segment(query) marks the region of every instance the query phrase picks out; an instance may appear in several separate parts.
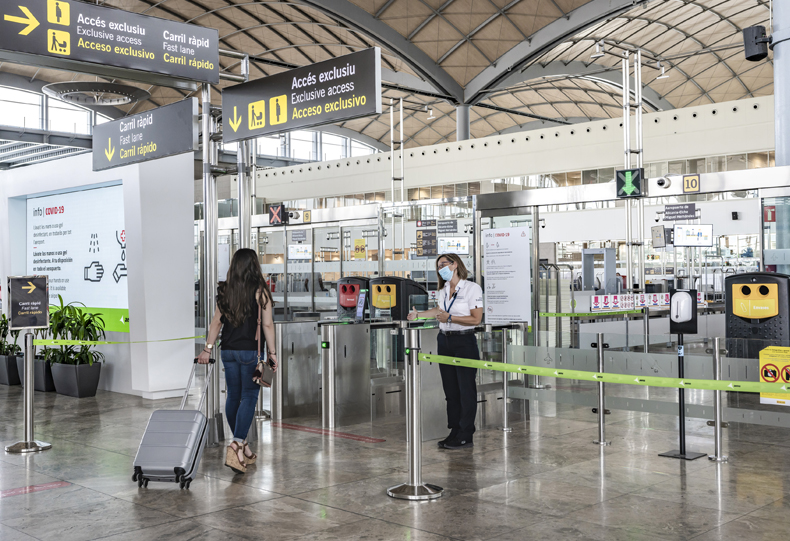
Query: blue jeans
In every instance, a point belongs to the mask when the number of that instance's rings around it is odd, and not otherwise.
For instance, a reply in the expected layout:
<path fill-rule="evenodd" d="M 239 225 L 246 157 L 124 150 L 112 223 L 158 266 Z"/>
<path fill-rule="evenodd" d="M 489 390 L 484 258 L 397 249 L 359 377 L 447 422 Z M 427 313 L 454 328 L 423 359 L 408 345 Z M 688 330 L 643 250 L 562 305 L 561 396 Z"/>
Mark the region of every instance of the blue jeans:
<path fill-rule="evenodd" d="M 257 364 L 257 351 L 221 350 L 221 356 L 225 371 L 225 376 L 227 391 L 225 410 L 226 417 L 233 434 L 235 440 L 240 442 L 246 439 L 248 432 L 253 420 L 260 387 L 252 380 Z"/>

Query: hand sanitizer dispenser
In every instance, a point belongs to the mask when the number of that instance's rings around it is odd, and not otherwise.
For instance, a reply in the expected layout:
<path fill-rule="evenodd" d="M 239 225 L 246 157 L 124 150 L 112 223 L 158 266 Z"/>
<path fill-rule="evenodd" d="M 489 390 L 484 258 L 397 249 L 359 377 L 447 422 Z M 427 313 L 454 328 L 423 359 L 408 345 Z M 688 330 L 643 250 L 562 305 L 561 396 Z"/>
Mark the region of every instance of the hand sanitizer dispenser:
<path fill-rule="evenodd" d="M 690 295 L 687 291 L 678 291 L 671 297 L 670 306 L 670 318 L 676 323 L 684 323 L 692 320 L 692 299 Z"/>
<path fill-rule="evenodd" d="M 697 334 L 697 291 L 693 290 L 670 290 L 670 334 Z"/>

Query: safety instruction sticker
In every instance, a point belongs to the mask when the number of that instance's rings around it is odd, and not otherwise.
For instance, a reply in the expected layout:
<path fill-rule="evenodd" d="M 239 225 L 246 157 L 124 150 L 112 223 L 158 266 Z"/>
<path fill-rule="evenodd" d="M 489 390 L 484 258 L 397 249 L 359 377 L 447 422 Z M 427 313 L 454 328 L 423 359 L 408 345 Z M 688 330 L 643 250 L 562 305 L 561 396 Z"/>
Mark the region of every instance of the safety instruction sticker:
<path fill-rule="evenodd" d="M 790 347 L 771 346 L 760 351 L 759 357 L 760 369 L 760 381 L 768 383 L 790 383 Z M 770 404 L 790 406 L 790 400 L 786 394 L 776 393 L 760 393 L 760 404 Z"/>

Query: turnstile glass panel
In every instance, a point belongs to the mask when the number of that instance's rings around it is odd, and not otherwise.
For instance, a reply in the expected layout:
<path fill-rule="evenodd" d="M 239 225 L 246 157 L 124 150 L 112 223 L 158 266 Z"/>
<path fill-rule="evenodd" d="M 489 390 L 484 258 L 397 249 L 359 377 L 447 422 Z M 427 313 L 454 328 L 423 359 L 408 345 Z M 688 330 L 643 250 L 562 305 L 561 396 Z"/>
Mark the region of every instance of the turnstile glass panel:
<path fill-rule="evenodd" d="M 285 290 L 285 256 L 283 238 L 283 230 L 279 228 L 257 228 L 256 244 L 262 271 L 272 293 L 275 304 L 275 320 L 281 321 L 286 319 Z"/>
<path fill-rule="evenodd" d="M 329 227 L 318 227 L 313 230 L 314 249 L 314 270 L 312 286 L 313 300 L 317 312 L 326 312 L 333 316 L 337 313 L 337 280 L 342 277 L 342 267 L 341 263 L 342 249 L 341 229 L 338 225 Z"/>
<path fill-rule="evenodd" d="M 286 233 L 287 240 L 285 248 L 287 260 L 286 274 L 287 300 L 286 307 L 289 319 L 293 318 L 295 313 L 302 312 L 315 312 L 312 293 L 322 280 L 316 278 L 313 268 L 313 231 L 309 226 L 296 228 L 288 227 Z"/>

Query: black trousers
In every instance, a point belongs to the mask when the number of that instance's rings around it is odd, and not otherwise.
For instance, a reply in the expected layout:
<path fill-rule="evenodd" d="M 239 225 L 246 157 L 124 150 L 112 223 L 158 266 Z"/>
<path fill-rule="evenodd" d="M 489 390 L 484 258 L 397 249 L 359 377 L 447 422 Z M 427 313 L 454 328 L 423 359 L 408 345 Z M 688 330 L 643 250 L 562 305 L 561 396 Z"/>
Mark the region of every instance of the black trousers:
<path fill-rule="evenodd" d="M 473 368 L 440 364 L 439 367 L 447 404 L 448 427 L 458 439 L 470 441 L 475 430 L 475 420 L 477 409 L 477 396 L 476 381 L 477 369 Z M 480 356 L 476 338 L 474 334 L 448 336 L 440 333 L 437 340 L 438 350 L 438 355 L 479 360 Z"/>

